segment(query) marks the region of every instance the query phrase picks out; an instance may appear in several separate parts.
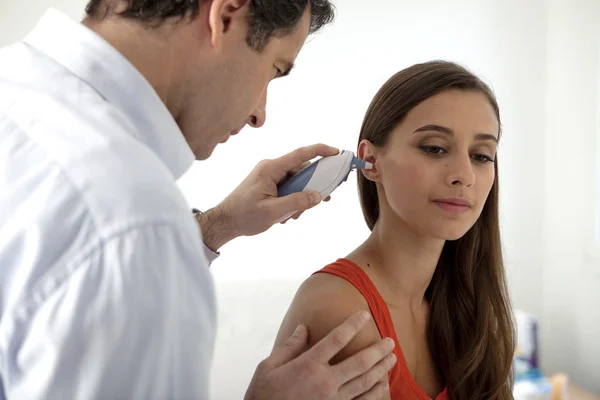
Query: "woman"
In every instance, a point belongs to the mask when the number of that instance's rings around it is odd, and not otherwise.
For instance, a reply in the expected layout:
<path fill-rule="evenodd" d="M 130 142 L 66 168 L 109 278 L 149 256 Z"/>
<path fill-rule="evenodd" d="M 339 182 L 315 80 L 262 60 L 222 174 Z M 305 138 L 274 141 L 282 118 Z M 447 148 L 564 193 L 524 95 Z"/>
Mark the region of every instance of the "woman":
<path fill-rule="evenodd" d="M 494 94 L 479 78 L 455 63 L 437 61 L 415 65 L 396 74 L 384 84 L 371 103 L 361 129 L 357 156 L 373 164 L 373 169 L 359 172 L 358 184 L 363 213 L 371 234 L 357 249 L 316 273 L 300 286 L 281 327 L 276 343 L 284 341 L 298 324 L 306 324 L 310 333 L 310 346 L 318 341 L 343 320 L 358 310 L 369 309 L 372 315 L 370 325 L 343 350 L 333 362 L 339 362 L 383 337 L 394 338 L 396 364 L 389 374 L 390 399 L 451 399 L 455 400 L 512 399 L 511 369 L 514 349 L 514 328 L 503 266 L 498 216 L 498 182 L 496 153 L 501 131 L 499 110 Z"/>

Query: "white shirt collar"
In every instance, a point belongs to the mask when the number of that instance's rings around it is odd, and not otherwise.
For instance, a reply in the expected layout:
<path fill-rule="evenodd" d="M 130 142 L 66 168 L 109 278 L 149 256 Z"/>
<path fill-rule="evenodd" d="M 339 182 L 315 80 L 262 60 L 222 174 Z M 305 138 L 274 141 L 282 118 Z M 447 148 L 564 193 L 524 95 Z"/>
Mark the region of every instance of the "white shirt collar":
<path fill-rule="evenodd" d="M 153 150 L 163 161 L 171 171 L 175 179 L 179 179 L 191 166 L 195 158 L 181 131 L 170 113 L 153 88 L 140 72 L 118 51 L 93 31 L 56 10 L 51 8 L 44 15 L 33 30 L 25 37 L 24 41 L 58 62 L 92 87 L 104 98 L 127 115 L 135 126 L 137 138 Z"/>

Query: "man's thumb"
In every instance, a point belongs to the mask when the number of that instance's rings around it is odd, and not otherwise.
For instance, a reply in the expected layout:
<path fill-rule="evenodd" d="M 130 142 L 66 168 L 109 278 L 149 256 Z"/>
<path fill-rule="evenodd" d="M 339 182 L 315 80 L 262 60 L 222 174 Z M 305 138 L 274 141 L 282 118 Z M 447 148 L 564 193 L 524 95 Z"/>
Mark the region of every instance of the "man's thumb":
<path fill-rule="evenodd" d="M 305 326 L 299 325 L 293 335 L 273 350 L 268 360 L 269 365 L 274 369 L 291 361 L 300 355 L 305 349 L 307 341 L 307 330 Z"/>
<path fill-rule="evenodd" d="M 287 215 L 291 213 L 301 212 L 309 209 L 319 204 L 322 200 L 321 195 L 317 192 L 310 192 L 300 192 L 294 193 L 275 199 L 278 214 L 283 215 Z"/>

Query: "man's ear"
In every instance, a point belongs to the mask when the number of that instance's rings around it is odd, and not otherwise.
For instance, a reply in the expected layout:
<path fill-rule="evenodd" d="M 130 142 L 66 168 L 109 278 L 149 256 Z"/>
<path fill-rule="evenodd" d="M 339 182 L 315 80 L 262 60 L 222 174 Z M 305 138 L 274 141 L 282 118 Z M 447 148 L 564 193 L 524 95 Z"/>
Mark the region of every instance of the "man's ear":
<path fill-rule="evenodd" d="M 211 43 L 214 48 L 219 48 L 222 44 L 223 36 L 228 33 L 239 24 L 247 25 L 246 17 L 249 14 L 250 0 L 211 0 L 207 2 L 209 19 L 208 20 L 211 37 Z"/>
<path fill-rule="evenodd" d="M 367 179 L 374 182 L 378 182 L 380 180 L 379 159 L 382 153 L 382 149 L 375 146 L 368 140 L 364 139 L 359 143 L 357 157 L 372 164 L 372 169 L 366 169 L 360 170 L 365 177 Z"/>

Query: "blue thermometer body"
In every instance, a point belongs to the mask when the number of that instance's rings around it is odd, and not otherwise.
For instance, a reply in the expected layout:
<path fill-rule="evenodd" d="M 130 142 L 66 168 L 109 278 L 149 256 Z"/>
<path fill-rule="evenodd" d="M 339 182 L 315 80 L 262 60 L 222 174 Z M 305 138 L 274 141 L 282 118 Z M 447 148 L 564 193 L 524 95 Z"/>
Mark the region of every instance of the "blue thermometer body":
<path fill-rule="evenodd" d="M 346 181 L 350 173 L 354 169 L 372 169 L 372 164 L 355 157 L 353 152 L 345 150 L 334 156 L 324 157 L 312 163 L 282 183 L 278 188 L 278 196 L 281 197 L 294 193 L 304 191 L 318 191 L 323 199 L 329 196 L 342 182 Z M 287 215 L 284 219 L 290 218 Z"/>

